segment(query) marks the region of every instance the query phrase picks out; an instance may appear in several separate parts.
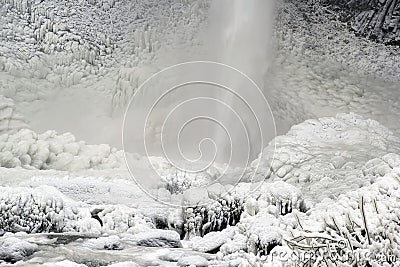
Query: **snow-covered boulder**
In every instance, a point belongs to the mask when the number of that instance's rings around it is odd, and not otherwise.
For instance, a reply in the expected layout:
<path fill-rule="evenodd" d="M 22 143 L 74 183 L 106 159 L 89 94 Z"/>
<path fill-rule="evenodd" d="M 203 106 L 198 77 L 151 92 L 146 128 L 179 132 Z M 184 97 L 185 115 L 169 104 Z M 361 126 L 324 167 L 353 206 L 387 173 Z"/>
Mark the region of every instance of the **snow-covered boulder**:
<path fill-rule="evenodd" d="M 177 261 L 178 266 L 185 267 L 192 266 L 201 267 L 205 267 L 209 265 L 207 259 L 203 258 L 205 257 L 197 256 L 184 256 L 180 258 L 179 257 L 178 263 Z"/>
<path fill-rule="evenodd" d="M 107 266 L 111 267 L 139 267 L 139 265 L 137 263 L 129 261 L 130 262 L 122 262 L 114 263 Z"/>
<path fill-rule="evenodd" d="M 139 246 L 150 247 L 161 247 L 178 248 L 182 247 L 179 234 L 177 232 L 169 230 L 154 229 L 151 229 L 138 233 L 134 235 L 128 235 L 124 238 L 134 243 Z"/>
<path fill-rule="evenodd" d="M 0 238 L 0 261 L 4 261 L 14 263 L 28 257 L 38 250 L 38 246 L 27 241 L 18 238 L 13 236 L 6 235 Z"/>
<path fill-rule="evenodd" d="M 211 232 L 207 234 L 202 237 L 195 237 L 190 240 L 190 247 L 195 250 L 201 252 L 210 253 L 214 253 L 218 251 L 222 245 L 229 241 L 228 240 L 232 239 L 234 235 L 237 230 L 235 227 L 229 227 L 219 232 Z"/>
<path fill-rule="evenodd" d="M 117 235 L 113 235 L 111 236 L 101 237 L 94 239 L 89 239 L 82 244 L 86 247 L 93 249 L 102 250 L 102 249 L 109 250 L 122 250 L 123 248 L 121 245 L 120 239 Z"/>

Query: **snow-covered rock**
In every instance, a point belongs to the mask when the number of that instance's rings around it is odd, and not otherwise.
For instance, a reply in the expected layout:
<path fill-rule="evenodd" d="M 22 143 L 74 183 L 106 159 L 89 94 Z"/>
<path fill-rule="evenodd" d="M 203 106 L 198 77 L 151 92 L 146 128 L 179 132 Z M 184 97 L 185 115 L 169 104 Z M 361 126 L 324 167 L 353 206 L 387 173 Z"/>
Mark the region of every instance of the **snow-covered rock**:
<path fill-rule="evenodd" d="M 214 253 L 218 251 L 222 245 L 229 241 L 228 240 L 232 239 L 235 233 L 234 233 L 236 229 L 235 227 L 229 227 L 219 232 L 211 232 L 207 234 L 202 237 L 195 237 L 190 240 L 190 247 L 195 250 L 201 252 L 210 253 Z"/>
<path fill-rule="evenodd" d="M 13 236 L 6 235 L 0 238 L 0 262 L 3 261 L 14 263 L 18 261 L 22 260 L 31 255 L 38 250 L 38 246 L 29 242 L 25 241 Z"/>
<path fill-rule="evenodd" d="M 109 250 L 120 250 L 124 248 L 121 245 L 120 238 L 115 235 L 111 235 L 113 236 L 101 237 L 94 239 L 90 239 L 86 241 L 83 245 L 86 247 L 93 249 L 102 250 L 102 249 Z"/>
<path fill-rule="evenodd" d="M 139 265 L 137 263 L 133 262 L 117 262 L 119 263 L 114 263 L 110 265 L 107 266 L 111 267 L 138 267 Z"/>
<path fill-rule="evenodd" d="M 179 266 L 185 267 L 189 266 L 204 267 L 209 265 L 207 259 L 203 258 L 205 257 L 197 256 L 185 256 L 180 258 L 179 259 L 177 263 L 178 265 Z"/>
<path fill-rule="evenodd" d="M 133 235 L 126 236 L 126 239 L 134 243 L 139 246 L 150 247 L 161 247 L 178 248 L 182 247 L 179 234 L 177 232 L 169 230 L 154 229 L 150 229 Z"/>

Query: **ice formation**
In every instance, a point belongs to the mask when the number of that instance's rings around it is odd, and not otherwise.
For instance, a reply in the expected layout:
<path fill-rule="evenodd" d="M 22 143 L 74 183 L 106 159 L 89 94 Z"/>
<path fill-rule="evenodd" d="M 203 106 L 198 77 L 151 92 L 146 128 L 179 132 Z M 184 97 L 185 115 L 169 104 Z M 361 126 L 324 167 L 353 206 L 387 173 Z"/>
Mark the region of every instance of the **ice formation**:
<path fill-rule="evenodd" d="M 47 186 L 40 186 L 33 189 L 22 187 L 2 187 L 0 198 L 1 199 L 0 208 L 3 216 L 0 218 L 0 222 L 2 233 L 7 232 L 21 232 L 32 233 L 55 232 L 75 232 L 99 234 L 102 233 L 114 234 L 126 232 L 136 233 L 139 231 L 144 231 L 155 227 L 150 218 L 145 217 L 135 209 L 120 205 L 116 206 L 111 205 L 90 207 L 81 202 L 77 202 L 65 196 L 53 187 Z M 96 214 L 101 221 L 94 219 L 91 210 L 95 209 L 99 210 Z"/>
<path fill-rule="evenodd" d="M 361 170 L 365 163 L 374 158 L 391 152 L 399 153 L 400 139 L 389 130 L 374 120 L 366 119 L 354 114 L 339 114 L 333 118 L 329 117 L 316 120 L 308 120 L 303 123 L 293 126 L 287 134 L 276 138 L 271 144 L 264 149 L 262 157 L 253 162 L 253 166 L 259 165 L 260 175 L 270 174 L 265 168 L 271 166 L 271 174 L 268 179 L 285 181 L 297 187 L 300 186 L 307 198 L 321 199 L 343 193 L 337 188 L 342 188 L 347 191 L 352 189 L 354 190 L 370 183 L 364 176 Z"/>
<path fill-rule="evenodd" d="M 215 195 L 211 194 L 205 189 L 199 189 L 203 193 L 201 201 L 193 201 L 193 197 L 194 193 L 189 190 L 186 192 L 191 196 L 190 203 L 185 197 L 183 203 L 187 206 L 193 205 L 194 206 L 185 208 L 183 215 L 183 230 L 182 234 L 187 240 L 195 236 L 202 236 L 213 231 L 220 231 L 231 225 L 235 225 L 239 220 L 244 208 L 243 205 L 245 196 L 235 192 L 227 194 L 226 193 L 229 189 L 224 190 L 222 195 Z M 215 193 L 212 190 L 211 193 Z"/>
<path fill-rule="evenodd" d="M 277 137 L 276 141 L 277 148 L 276 161 L 272 166 L 272 174 L 259 188 L 258 193 L 245 197 L 242 206 L 243 210 L 237 223 L 221 231 L 208 233 L 203 236 L 199 235 L 190 237 L 190 247 L 196 250 L 206 252 L 217 252 L 217 259 L 236 264 L 240 262 L 256 266 L 271 261 L 271 255 L 283 257 L 289 253 L 305 253 L 308 242 L 314 241 L 321 245 L 329 241 L 348 242 L 348 237 L 354 246 L 343 249 L 346 253 L 368 251 L 378 257 L 382 255 L 392 255 L 392 262 L 397 256 L 395 246 L 385 241 L 388 236 L 395 236 L 395 225 L 390 226 L 390 219 L 383 220 L 389 215 L 388 210 L 396 206 L 393 202 L 398 188 L 399 155 L 388 151 L 398 151 L 398 139 L 386 128 L 371 120 L 367 120 L 353 114 L 342 114 L 334 118 L 322 118 L 318 120 L 311 120 L 292 128 L 286 136 Z M 300 190 L 297 186 L 302 183 L 297 177 L 307 173 L 316 184 L 328 182 L 321 173 L 340 175 L 342 167 L 347 179 L 353 177 L 353 182 L 362 182 L 361 186 L 357 185 L 353 190 L 347 186 L 345 191 L 335 186 L 336 194 L 321 194 L 320 187 L 311 193 L 307 189 Z M 285 175 L 279 175 L 279 169 L 290 163 L 288 170 L 289 177 L 285 179 Z M 371 246 L 368 242 L 363 216 L 365 215 Z M 360 149 L 352 154 L 349 148 L 352 143 Z M 360 197 L 363 197 L 363 212 L 361 212 Z M 317 195 L 312 201 L 304 198 Z M 288 266 L 295 266 L 296 261 L 292 260 Z M 380 259 L 374 259 L 369 261 L 377 263 Z M 340 178 L 332 178 L 337 184 Z M 340 158 L 339 153 L 347 157 Z M 344 168 L 351 161 L 350 167 Z M 193 214 L 193 223 L 196 218 Z M 189 215 L 193 212 L 190 208 Z"/>
<path fill-rule="evenodd" d="M 328 199 L 318 204 L 306 214 L 300 217 L 301 227 L 295 230 L 292 237 L 287 237 L 287 245 L 296 251 L 303 251 L 307 246 L 305 242 L 314 241 L 315 246 L 325 246 L 330 242 L 335 244 L 338 251 L 338 258 L 334 260 L 328 258 L 328 262 L 322 263 L 321 254 L 317 255 L 311 261 L 322 266 L 327 266 L 341 260 L 350 264 L 355 263 L 376 266 L 395 264 L 400 255 L 398 249 L 398 226 L 397 222 L 398 206 L 397 200 L 399 185 L 399 168 L 395 167 L 382 177 L 377 178 L 376 183 L 342 195 L 335 201 Z M 398 165 L 398 156 L 390 158 Z M 345 255 L 353 255 L 352 259 Z"/>
<path fill-rule="evenodd" d="M 31 130 L 27 129 L 22 129 L 15 133 L 5 134 L 0 136 L 1 143 L 0 162 L 0 166 L 10 168 L 21 167 L 26 168 L 45 169 L 68 170 L 72 171 L 76 170 L 92 168 L 109 168 L 120 167 L 122 163 L 122 152 L 110 147 L 109 145 L 88 145 L 81 141 L 77 142 L 72 134 L 68 133 L 59 135 L 54 131 L 48 131 L 42 134 L 38 134 Z"/>
<path fill-rule="evenodd" d="M 73 200 L 69 200 L 56 190 L 47 186 L 43 186 L 35 189 L 2 187 L 1 190 L 1 202 L 0 207 L 2 215 L 0 219 L 2 232 L 24 232 L 31 233 L 50 232 L 73 231 L 77 229 L 74 223 L 83 217 L 79 210 L 79 206 L 75 204 Z"/>
<path fill-rule="evenodd" d="M 315 247 L 316 256 L 307 262 L 316 266 L 338 266 L 343 263 L 334 260 L 324 262 L 319 255 L 329 243 L 338 245 L 342 255 L 357 254 L 361 256 L 355 265 L 380 266 L 398 265 L 399 249 L 398 205 L 400 168 L 400 147 L 398 115 L 400 55 L 396 47 L 372 42 L 349 31 L 349 26 L 359 34 L 375 38 L 380 41 L 396 45 L 399 27 L 392 27 L 398 18 L 398 0 L 378 0 L 376 10 L 362 4 L 363 11 L 353 6 L 367 1 L 282 1 L 277 3 L 277 21 L 273 34 L 276 53 L 264 79 L 268 85 L 267 95 L 277 120 L 280 134 L 247 169 L 243 181 L 233 189 L 230 185 L 216 183 L 204 189 L 195 188 L 214 180 L 220 170 L 193 175 L 173 169 L 165 159 L 154 159 L 157 172 L 162 175 L 162 182 L 154 188 L 160 198 L 189 206 L 183 209 L 160 207 L 139 190 L 124 168 L 123 155 L 103 134 L 113 136 L 120 125 L 117 118 L 142 81 L 163 67 L 188 59 L 208 58 L 207 51 L 201 51 L 202 41 L 197 34 L 203 30 L 209 2 L 201 0 L 135 1 L 106 0 L 65 1 L 0 0 L 0 183 L 0 263 L 17 261 L 20 266 L 80 266 L 93 265 L 116 266 L 298 266 L 298 262 L 286 255 L 306 253 Z M 138 162 L 136 167 L 145 170 L 152 166 L 142 165 L 140 156 L 130 155 Z M 351 15 L 350 26 L 340 22 L 344 13 Z M 250 180 L 259 182 L 257 190 L 251 190 Z M 111 145 L 89 145 L 80 138 L 91 144 L 107 142 Z M 86 133 L 88 123 L 94 131 Z M 259 163 L 256 176 L 251 176 Z"/>

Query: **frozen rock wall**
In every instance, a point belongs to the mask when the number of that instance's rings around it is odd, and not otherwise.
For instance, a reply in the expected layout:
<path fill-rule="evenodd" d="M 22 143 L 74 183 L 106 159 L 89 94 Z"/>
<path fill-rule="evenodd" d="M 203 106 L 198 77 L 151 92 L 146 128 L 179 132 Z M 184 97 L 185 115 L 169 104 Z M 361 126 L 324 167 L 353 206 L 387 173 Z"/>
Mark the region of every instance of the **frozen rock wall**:
<path fill-rule="evenodd" d="M 333 9 L 339 16 L 342 21 L 348 21 L 352 30 L 354 30 L 356 34 L 367 37 L 376 41 L 391 45 L 400 45 L 400 1 L 396 0 L 366 0 L 338 1 L 324 0 L 323 3 L 328 5 L 328 7 Z"/>

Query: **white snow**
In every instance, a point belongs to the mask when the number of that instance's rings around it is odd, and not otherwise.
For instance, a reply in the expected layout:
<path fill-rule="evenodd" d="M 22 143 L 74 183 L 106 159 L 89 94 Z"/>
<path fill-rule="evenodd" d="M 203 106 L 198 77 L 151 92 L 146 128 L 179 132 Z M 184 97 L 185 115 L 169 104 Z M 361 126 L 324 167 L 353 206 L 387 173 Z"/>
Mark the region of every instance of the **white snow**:
<path fill-rule="evenodd" d="M 244 180 L 233 188 L 229 183 L 243 170 L 229 169 L 222 183 L 212 183 L 222 169 L 216 165 L 204 172 L 194 175 L 176 169 L 164 158 L 147 158 L 134 154 L 126 155 L 135 168 L 152 185 L 148 190 L 160 200 L 188 208 L 166 207 L 142 192 L 125 168 L 120 142 L 122 115 L 128 101 L 144 80 L 164 67 L 182 61 L 210 58 L 203 41 L 210 0 L 132 1 L 51 1 L 1 0 L 0 6 L 0 232 L 0 261 L 17 261 L 20 266 L 83 266 L 87 264 L 113 266 L 297 266 L 293 259 L 276 260 L 285 253 L 304 252 L 310 243 L 325 245 L 328 239 L 349 242 L 354 246 L 343 248 L 344 252 L 388 253 L 400 258 L 398 232 L 400 159 L 399 50 L 356 37 L 343 25 L 325 15 L 327 11 L 315 3 L 304 1 L 285 1 L 277 3 L 278 19 L 274 32 L 272 64 L 264 78 L 265 92 L 276 118 L 279 134 L 246 170 Z M 396 261 L 383 263 L 374 259 L 369 262 L 372 266 L 396 265 Z M 323 266 L 322 262 L 315 260 L 314 266 Z"/>
<path fill-rule="evenodd" d="M 204 258 L 200 256 L 185 256 L 187 257 L 183 257 L 179 258 L 178 262 L 178 266 L 197 266 L 201 267 L 208 266 L 208 261 Z"/>

